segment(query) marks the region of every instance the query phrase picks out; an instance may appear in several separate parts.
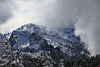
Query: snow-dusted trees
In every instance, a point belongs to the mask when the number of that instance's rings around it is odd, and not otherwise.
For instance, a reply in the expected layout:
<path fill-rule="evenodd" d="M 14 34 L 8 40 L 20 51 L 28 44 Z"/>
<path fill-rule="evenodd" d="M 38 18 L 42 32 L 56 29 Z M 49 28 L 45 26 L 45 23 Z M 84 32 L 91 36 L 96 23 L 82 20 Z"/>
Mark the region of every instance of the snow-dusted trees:
<path fill-rule="evenodd" d="M 1 38 L 2 34 L 0 32 L 0 58 L 2 54 L 2 49 L 3 51 L 2 47 L 3 47 L 2 43 L 2 39 Z"/>
<path fill-rule="evenodd" d="M 22 63 L 23 61 L 22 62 L 23 58 L 22 60 L 22 54 L 20 50 L 20 48 L 18 42 L 19 37 L 16 35 L 12 36 L 15 38 L 16 42 L 16 44 L 12 47 L 14 48 L 13 53 L 14 58 L 13 63 L 12 61 L 13 66 L 18 67 L 24 67 Z"/>
<path fill-rule="evenodd" d="M 16 43 L 13 48 L 6 37 L 2 38 L 4 39 L 1 38 L 2 34 L 0 34 L 0 67 L 24 67 L 22 63 L 22 52 L 21 54 L 18 42 L 18 36 L 16 35 L 14 35 L 15 41 L 16 39 Z M 14 47 L 14 50 L 11 49 L 13 49 Z M 17 48 L 15 48 L 15 47 L 16 47 Z"/>
<path fill-rule="evenodd" d="M 0 59 L 0 67 L 13 67 L 11 66 L 11 62 L 12 62 L 12 52 L 11 52 L 11 46 L 8 40 L 6 37 L 4 39 L 1 39 L 1 36 L 0 36 L 0 54 L 2 54 L 0 56 L 1 59 Z M 0 34 L 1 35 L 1 34 Z"/>
<path fill-rule="evenodd" d="M 61 59 L 59 65 L 59 67 L 64 67 L 64 61 L 65 60 Z"/>

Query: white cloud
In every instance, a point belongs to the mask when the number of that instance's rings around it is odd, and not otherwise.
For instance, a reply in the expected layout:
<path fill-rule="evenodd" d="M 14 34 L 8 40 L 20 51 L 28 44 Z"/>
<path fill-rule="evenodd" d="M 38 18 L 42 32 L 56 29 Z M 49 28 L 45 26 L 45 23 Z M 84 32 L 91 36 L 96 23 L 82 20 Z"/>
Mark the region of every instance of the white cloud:
<path fill-rule="evenodd" d="M 0 25 L 0 32 L 6 33 L 19 27 L 27 23 L 33 23 L 41 25 L 45 25 L 51 27 L 55 27 L 64 26 L 69 27 L 70 25 L 75 27 L 76 34 L 81 36 L 82 41 L 86 42 L 88 44 L 89 48 L 90 52 L 91 50 L 92 55 L 99 54 L 100 45 L 100 31 L 99 33 L 100 27 L 100 6 L 99 8 L 100 1 L 98 0 L 15 0 L 12 1 L 16 4 L 13 4 L 6 0 L 4 0 L 8 2 L 5 3 L 11 4 L 16 8 L 12 8 L 11 6 L 4 10 L 8 12 L 3 12 L 3 8 L 0 13 L 0 16 L 2 16 L 2 12 L 4 13 L 8 16 L 10 17 L 6 19 L 5 20 L 6 23 L 2 22 L 0 23 L 5 23 Z M 2 5 L 3 6 L 5 7 L 5 5 Z M 0 6 L 1 7 L 1 4 Z"/>
<path fill-rule="evenodd" d="M 56 0 L 40 0 L 42 1 L 38 0 L 16 0 L 15 2 L 14 0 L 16 7 L 15 6 L 16 9 L 12 11 L 12 12 L 14 16 L 12 18 L 8 19 L 8 21 L 4 24 L 0 25 L 0 28 L 2 28 L 0 31 L 0 32 L 5 33 L 10 32 L 8 31 L 13 30 L 25 24 L 29 23 L 42 24 L 40 25 L 45 24 L 46 16 L 49 17 L 49 15 L 47 14 L 52 13 L 53 9 L 52 11 L 53 7 L 54 2 L 55 3 L 54 1 Z"/>

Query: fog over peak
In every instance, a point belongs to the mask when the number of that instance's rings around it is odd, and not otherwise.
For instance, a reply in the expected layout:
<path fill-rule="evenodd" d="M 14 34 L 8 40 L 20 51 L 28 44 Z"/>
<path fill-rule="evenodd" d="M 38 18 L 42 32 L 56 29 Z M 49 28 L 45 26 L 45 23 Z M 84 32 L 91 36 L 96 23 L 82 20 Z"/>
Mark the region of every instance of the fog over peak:
<path fill-rule="evenodd" d="M 0 32 L 5 33 L 6 33 L 19 27 L 27 23 L 32 23 L 40 25 L 43 25 L 49 27 L 60 27 L 64 26 L 68 27 L 72 26 L 75 27 L 75 31 L 76 35 L 80 35 L 82 41 L 86 43 L 88 46 L 88 48 L 92 55 L 100 54 L 99 49 L 100 51 L 100 31 L 99 33 L 100 27 L 100 0 L 15 0 L 9 0 L 11 1 L 5 0 L 0 0 Z"/>

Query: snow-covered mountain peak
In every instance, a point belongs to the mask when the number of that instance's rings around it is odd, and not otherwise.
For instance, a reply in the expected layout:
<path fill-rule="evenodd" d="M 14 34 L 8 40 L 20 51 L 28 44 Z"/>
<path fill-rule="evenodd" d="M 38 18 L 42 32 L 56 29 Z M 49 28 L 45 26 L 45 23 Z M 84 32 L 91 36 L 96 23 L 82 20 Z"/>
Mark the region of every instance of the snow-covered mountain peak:
<path fill-rule="evenodd" d="M 78 58 L 80 55 L 80 57 L 87 56 L 88 53 L 89 55 L 89 53 L 85 47 L 85 44 L 84 43 L 80 41 L 80 38 L 75 36 L 74 29 L 75 28 L 66 28 L 64 27 L 55 29 L 47 30 L 46 27 L 41 26 L 41 27 L 37 25 L 30 23 L 32 24 L 27 24 L 23 26 L 22 26 L 16 30 L 13 31 L 11 35 L 9 40 L 12 46 L 15 44 L 13 35 L 18 35 L 20 39 L 19 38 L 19 42 L 20 48 L 21 48 L 23 52 L 29 52 L 35 54 L 33 53 L 38 53 L 40 51 L 48 51 L 52 52 L 53 50 L 53 52 L 58 51 L 60 54 L 60 52 L 65 54 L 66 56 L 71 57 Z"/>
<path fill-rule="evenodd" d="M 19 31 L 29 31 L 30 33 L 38 31 L 40 31 L 40 27 L 37 25 L 31 23 L 29 24 L 24 25 L 17 29 Z"/>

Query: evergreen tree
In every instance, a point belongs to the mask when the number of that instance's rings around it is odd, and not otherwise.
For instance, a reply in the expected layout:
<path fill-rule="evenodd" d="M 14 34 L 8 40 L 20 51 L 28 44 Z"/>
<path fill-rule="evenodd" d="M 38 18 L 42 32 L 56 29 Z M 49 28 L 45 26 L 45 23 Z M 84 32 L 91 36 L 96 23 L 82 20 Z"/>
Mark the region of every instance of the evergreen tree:
<path fill-rule="evenodd" d="M 12 36 L 15 38 L 16 42 L 17 43 L 13 46 L 14 50 L 13 53 L 14 59 L 12 63 L 15 67 L 24 67 L 22 63 L 23 63 L 22 55 L 22 51 L 21 53 L 20 48 L 18 43 L 19 37 L 17 35 Z"/>
<path fill-rule="evenodd" d="M 11 46 L 8 40 L 6 37 L 2 40 L 0 35 L 0 48 L 3 48 L 1 49 L 1 63 L 0 63 L 0 66 L 6 67 L 7 66 L 7 67 L 13 67 L 11 66 L 11 62 L 12 62 L 12 52 L 11 52 Z M 0 34 L 1 35 L 1 34 Z"/>
<path fill-rule="evenodd" d="M 22 60 L 22 54 L 19 47 L 18 40 L 18 36 L 16 35 L 14 35 L 15 41 L 16 39 L 16 44 L 13 46 L 16 46 L 16 48 L 14 47 L 12 47 L 7 38 L 8 37 L 2 38 L 4 39 L 1 38 L 2 34 L 0 34 L 0 67 L 24 67 L 22 63 L 23 58 Z M 14 52 L 12 49 L 12 48 L 15 48 Z"/>
<path fill-rule="evenodd" d="M 59 67 L 64 67 L 64 61 L 65 60 L 61 59 L 59 65 Z"/>

